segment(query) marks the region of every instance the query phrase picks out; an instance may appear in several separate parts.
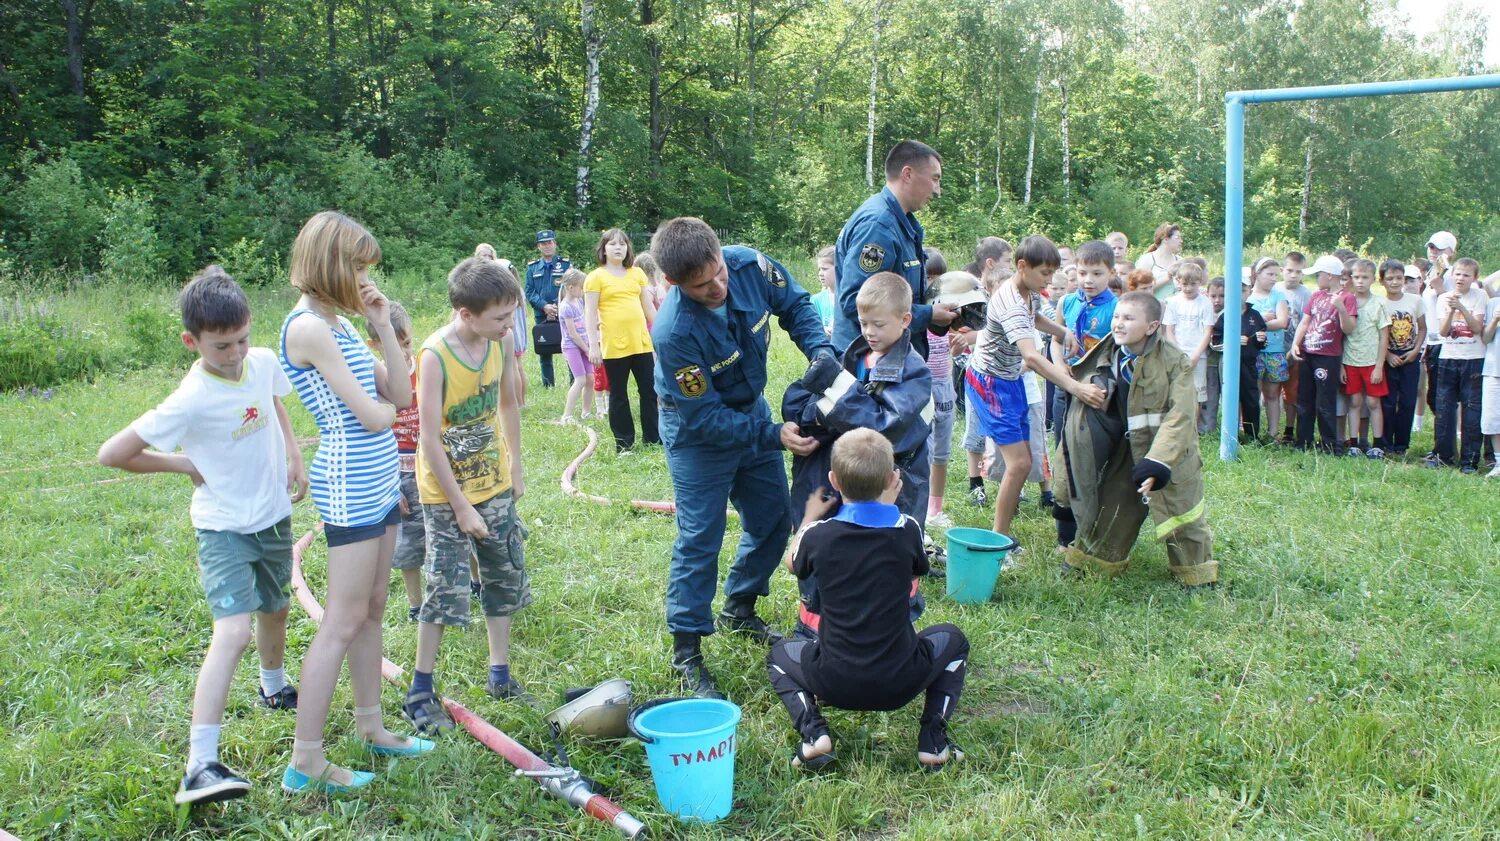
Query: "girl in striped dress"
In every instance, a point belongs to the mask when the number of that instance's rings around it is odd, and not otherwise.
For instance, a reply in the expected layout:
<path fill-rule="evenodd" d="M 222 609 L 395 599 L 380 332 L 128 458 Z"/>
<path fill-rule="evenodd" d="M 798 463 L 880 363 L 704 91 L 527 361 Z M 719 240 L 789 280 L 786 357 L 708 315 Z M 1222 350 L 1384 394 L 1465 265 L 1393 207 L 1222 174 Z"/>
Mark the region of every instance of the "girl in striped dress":
<path fill-rule="evenodd" d="M 290 381 L 319 427 L 320 443 L 309 470 L 311 494 L 321 516 L 328 545 L 328 577 L 325 617 L 305 655 L 292 759 L 282 778 L 284 791 L 341 792 L 368 784 L 375 775 L 330 765 L 325 755 L 322 738 L 335 685 L 347 655 L 358 732 L 373 755 L 411 755 L 432 749 L 432 742 L 395 735 L 385 729 L 380 702 L 382 619 L 400 512 L 397 446 L 391 429 L 397 409 L 410 405 L 412 393 L 407 361 L 391 325 L 389 303 L 368 278 L 368 268 L 380 259 L 380 247 L 373 236 L 343 214 L 325 210 L 311 218 L 298 234 L 291 253 L 291 283 L 303 294 L 282 326 L 280 359 Z M 342 312 L 363 315 L 381 343 L 385 364 L 379 363 Z"/>

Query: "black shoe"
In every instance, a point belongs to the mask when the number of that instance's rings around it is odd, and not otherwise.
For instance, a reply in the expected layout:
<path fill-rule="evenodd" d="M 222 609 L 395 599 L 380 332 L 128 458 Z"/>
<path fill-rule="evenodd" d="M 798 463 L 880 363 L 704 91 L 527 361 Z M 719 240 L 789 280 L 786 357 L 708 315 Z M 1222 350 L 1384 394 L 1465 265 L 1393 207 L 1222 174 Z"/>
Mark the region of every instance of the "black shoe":
<path fill-rule="evenodd" d="M 250 783 L 219 762 L 213 761 L 204 764 L 184 776 L 174 800 L 176 804 L 194 806 L 243 797 L 252 788 Z"/>
<path fill-rule="evenodd" d="M 487 681 L 486 693 L 497 700 L 515 700 L 530 706 L 537 706 L 535 698 L 529 693 L 524 688 L 514 677 L 508 677 L 504 684 L 491 680 Z"/>
<path fill-rule="evenodd" d="M 754 599 L 747 600 L 727 600 L 715 623 L 717 628 L 723 631 L 748 634 L 754 641 L 764 644 L 772 644 L 784 640 L 784 635 L 774 630 L 755 613 Z"/>
<path fill-rule="evenodd" d="M 471 596 L 476 599 L 480 597 L 482 590 L 482 583 L 477 580 L 471 579 L 470 588 Z"/>
<path fill-rule="evenodd" d="M 684 687 L 698 698 L 723 700 L 725 696 L 719 689 L 714 677 L 706 665 L 700 652 L 694 652 L 684 658 L 681 652 L 673 658 L 672 667 L 681 676 Z"/>
<path fill-rule="evenodd" d="M 420 607 L 409 607 L 408 612 L 408 616 L 409 622 L 415 623 L 418 622 Z"/>
<path fill-rule="evenodd" d="M 1059 577 L 1065 580 L 1082 579 L 1085 574 L 1084 570 L 1078 568 L 1071 565 L 1064 560 L 1058 560 L 1057 573 Z"/>
<path fill-rule="evenodd" d="M 296 687 L 288 684 L 283 686 L 281 690 L 268 696 L 261 687 L 257 687 L 257 704 L 268 709 L 279 710 L 297 710 L 298 694 Z"/>

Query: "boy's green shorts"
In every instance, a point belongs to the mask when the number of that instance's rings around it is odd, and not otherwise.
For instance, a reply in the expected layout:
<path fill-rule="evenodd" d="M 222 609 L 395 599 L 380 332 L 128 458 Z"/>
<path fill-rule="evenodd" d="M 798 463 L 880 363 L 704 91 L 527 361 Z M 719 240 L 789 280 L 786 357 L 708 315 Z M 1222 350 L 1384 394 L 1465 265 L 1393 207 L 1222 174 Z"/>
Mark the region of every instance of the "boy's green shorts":
<path fill-rule="evenodd" d="M 294 541 L 291 525 L 291 517 L 287 517 L 274 525 L 256 533 L 198 530 L 200 582 L 215 621 L 232 616 L 253 612 L 276 613 L 288 605 L 287 589 L 291 572 L 291 551 Z"/>

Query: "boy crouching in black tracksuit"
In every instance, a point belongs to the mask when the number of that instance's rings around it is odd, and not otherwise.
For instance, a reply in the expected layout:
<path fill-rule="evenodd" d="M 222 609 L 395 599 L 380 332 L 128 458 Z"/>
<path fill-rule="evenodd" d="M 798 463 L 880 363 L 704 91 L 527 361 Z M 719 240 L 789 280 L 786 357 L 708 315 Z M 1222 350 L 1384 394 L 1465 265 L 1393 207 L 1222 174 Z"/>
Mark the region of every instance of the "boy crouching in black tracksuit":
<path fill-rule="evenodd" d="M 924 770 L 936 770 L 963 754 L 947 737 L 947 726 L 963 688 L 970 643 L 956 625 L 941 624 L 916 632 L 907 617 L 911 577 L 925 575 L 928 566 L 919 523 L 895 507 L 902 484 L 889 441 L 873 430 L 859 429 L 844 434 L 833 444 L 829 482 L 844 500 L 836 517 L 823 519 L 836 503 L 821 490 L 808 497 L 802 523 L 787 556 L 787 565 L 800 580 L 817 574 L 822 609 L 819 639 L 777 642 L 767 658 L 772 685 L 787 709 L 802 739 L 792 765 L 817 769 L 834 760 L 832 741 L 819 702 L 850 710 L 887 711 L 899 709 L 923 692 L 926 696 L 918 738 L 918 759 Z"/>

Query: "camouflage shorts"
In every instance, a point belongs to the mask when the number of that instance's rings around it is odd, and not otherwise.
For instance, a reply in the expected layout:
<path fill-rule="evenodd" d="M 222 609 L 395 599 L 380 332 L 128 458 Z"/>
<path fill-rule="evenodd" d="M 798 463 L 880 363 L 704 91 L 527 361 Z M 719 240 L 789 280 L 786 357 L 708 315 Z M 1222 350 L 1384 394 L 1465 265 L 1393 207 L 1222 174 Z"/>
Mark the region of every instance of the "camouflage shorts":
<path fill-rule="evenodd" d="M 402 515 L 398 528 L 397 541 L 392 567 L 397 570 L 416 569 L 423 567 L 426 551 L 424 516 L 418 495 L 415 472 L 401 472 L 400 477 L 400 488 L 402 497 L 408 506 L 406 515 Z"/>
<path fill-rule="evenodd" d="M 507 491 L 475 506 L 491 532 L 485 540 L 474 540 L 459 529 L 452 505 L 425 503 L 422 507 L 427 539 L 425 571 L 425 597 L 418 615 L 419 621 L 444 625 L 465 626 L 469 623 L 470 577 L 469 558 L 476 555 L 482 590 L 480 598 L 483 613 L 487 618 L 508 616 L 533 603 L 524 564 L 523 535 L 511 492 Z"/>

